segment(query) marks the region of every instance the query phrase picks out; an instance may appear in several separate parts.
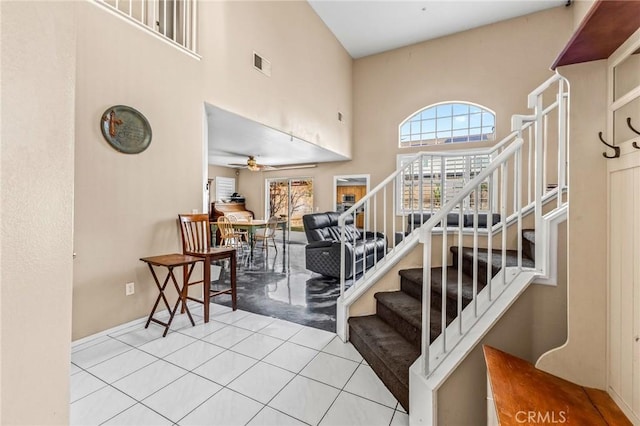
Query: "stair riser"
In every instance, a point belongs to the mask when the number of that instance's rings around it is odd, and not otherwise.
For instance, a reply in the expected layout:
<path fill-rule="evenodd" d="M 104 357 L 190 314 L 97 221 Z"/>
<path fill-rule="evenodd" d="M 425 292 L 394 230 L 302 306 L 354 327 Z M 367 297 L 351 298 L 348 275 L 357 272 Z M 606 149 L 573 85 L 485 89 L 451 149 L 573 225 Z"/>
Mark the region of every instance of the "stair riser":
<path fill-rule="evenodd" d="M 486 262 L 482 260 L 477 260 L 478 282 L 478 287 L 484 287 L 487 283 L 487 270 L 488 266 Z M 473 278 L 473 273 L 474 263 L 471 258 L 463 257 L 462 262 L 462 268 L 463 272 Z M 453 253 L 453 265 L 456 266 L 458 265 L 458 255 L 455 253 Z M 500 269 L 499 267 L 494 267 L 492 273 L 492 277 L 498 273 Z"/>
<path fill-rule="evenodd" d="M 413 282 L 404 277 L 401 276 L 401 290 L 411 296 L 418 300 L 422 301 L 422 285 Z"/>
<path fill-rule="evenodd" d="M 377 302 L 376 307 L 376 314 L 405 338 L 415 347 L 419 350 L 421 343 L 421 329 L 412 325 L 382 303 Z"/>
<path fill-rule="evenodd" d="M 528 239 L 523 239 L 523 256 L 531 259 L 535 261 L 535 245 L 533 242 L 526 240 Z"/>
<path fill-rule="evenodd" d="M 525 229 L 522 233 L 523 256 L 535 261 L 535 229 Z"/>
<path fill-rule="evenodd" d="M 409 407 L 409 387 L 401 382 L 387 367 L 374 352 L 370 350 L 368 346 L 352 327 L 349 328 L 350 334 L 349 340 L 369 365 L 395 397 L 408 413 Z"/>
<path fill-rule="evenodd" d="M 422 286 L 401 276 L 401 290 L 413 297 L 421 301 L 422 293 Z M 441 293 L 442 295 L 441 287 L 438 283 L 431 288 L 433 288 L 431 298 L 431 308 L 439 311 L 441 310 L 442 302 Z M 447 323 L 450 323 L 457 315 L 457 298 L 450 298 L 447 301 L 446 311 L 447 309 Z M 463 300 L 463 309 L 470 301 Z M 469 286 L 472 284 L 463 283 L 463 286 Z M 481 283 L 477 286 L 481 289 Z M 436 287 L 439 290 L 435 290 Z"/>

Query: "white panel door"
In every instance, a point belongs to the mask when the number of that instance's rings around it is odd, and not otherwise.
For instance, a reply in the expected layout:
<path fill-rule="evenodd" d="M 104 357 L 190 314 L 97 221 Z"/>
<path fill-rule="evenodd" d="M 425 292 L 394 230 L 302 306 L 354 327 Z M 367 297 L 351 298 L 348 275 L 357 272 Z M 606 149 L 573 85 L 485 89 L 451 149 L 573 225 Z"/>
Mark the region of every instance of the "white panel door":
<path fill-rule="evenodd" d="M 640 151 L 626 151 L 626 155 L 609 162 L 609 251 L 608 267 L 609 271 L 608 290 L 608 379 L 609 392 L 629 417 L 638 420 L 640 412 Z"/>

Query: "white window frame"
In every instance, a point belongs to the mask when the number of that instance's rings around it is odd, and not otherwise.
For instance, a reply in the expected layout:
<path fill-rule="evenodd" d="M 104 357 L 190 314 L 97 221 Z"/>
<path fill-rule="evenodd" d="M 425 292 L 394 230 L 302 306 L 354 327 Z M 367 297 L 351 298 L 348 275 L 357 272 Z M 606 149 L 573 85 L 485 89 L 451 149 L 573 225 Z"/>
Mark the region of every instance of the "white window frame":
<path fill-rule="evenodd" d="M 396 180 L 396 198 L 395 202 L 396 208 L 396 215 L 401 216 L 422 212 L 427 213 L 433 211 L 434 213 L 456 194 L 456 192 L 445 192 L 446 199 L 442 202 L 438 208 L 433 207 L 429 208 L 424 208 L 424 202 L 422 208 L 414 209 L 405 207 L 405 201 L 403 195 L 405 182 L 400 174 Z M 457 160 L 464 159 L 465 163 L 464 168 L 461 172 L 463 175 L 463 186 L 484 168 L 482 167 L 472 172 L 470 158 L 472 157 L 461 155 L 458 157 L 446 157 L 445 168 L 450 164 L 455 168 L 455 164 L 452 160 Z M 404 168 L 408 161 L 416 157 L 416 154 L 398 154 L 396 159 L 397 169 Z M 434 159 L 433 175 L 438 175 L 437 182 L 440 183 L 441 167 L 441 163 L 436 163 L 436 161 L 441 161 L 442 157 L 435 155 L 430 158 Z M 497 206 L 497 199 L 498 191 L 495 190 L 496 186 L 496 176 L 494 175 L 491 180 L 493 206 Z M 431 165 L 427 168 L 423 168 L 423 180 L 431 180 Z M 474 212 L 473 207 L 469 206 L 469 201 L 467 198 L 463 203 L 464 212 Z M 454 170 L 445 170 L 446 175 L 460 173 L 460 169 Z M 491 162 L 490 154 L 486 154 L 485 166 Z M 488 213 L 488 210 L 479 208 L 479 213 Z"/>
<path fill-rule="evenodd" d="M 215 182 L 215 201 L 218 202 L 224 199 L 229 199 L 232 194 L 236 192 L 236 179 L 227 177 L 220 177 L 216 176 L 214 180 Z"/>
<path fill-rule="evenodd" d="M 496 136 L 496 113 L 485 106 L 465 101 L 447 101 L 430 105 L 419 110 L 412 114 L 400 123 L 398 127 L 398 147 L 402 149 L 446 144 L 467 143 L 477 143 L 495 140 Z M 455 112 L 456 107 L 466 108 L 466 112 L 462 111 Z M 471 123 L 478 118 L 478 124 Z M 451 113 L 444 112 L 450 107 Z M 485 132 L 489 127 L 491 127 L 491 132 Z M 472 132 L 476 128 L 479 132 Z M 485 122 L 490 116 L 490 121 Z"/>

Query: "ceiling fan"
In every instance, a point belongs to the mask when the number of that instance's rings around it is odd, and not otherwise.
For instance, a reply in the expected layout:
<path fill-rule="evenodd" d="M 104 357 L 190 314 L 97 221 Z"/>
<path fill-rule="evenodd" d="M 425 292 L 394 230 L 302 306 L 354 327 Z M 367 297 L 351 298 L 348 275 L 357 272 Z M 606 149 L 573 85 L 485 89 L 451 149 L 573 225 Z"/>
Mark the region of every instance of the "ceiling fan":
<path fill-rule="evenodd" d="M 254 156 L 248 156 L 248 158 L 246 162 L 246 164 L 234 163 L 229 164 L 230 166 L 246 168 L 251 171 L 273 170 L 275 169 L 271 166 L 260 164 L 258 164 Z"/>
<path fill-rule="evenodd" d="M 309 168 L 316 167 L 316 164 L 287 165 L 281 166 L 272 166 L 260 164 L 256 161 L 255 156 L 249 156 L 245 164 L 237 163 L 230 163 L 229 166 L 235 167 L 246 168 L 250 171 L 264 171 L 283 170 L 292 169 Z"/>

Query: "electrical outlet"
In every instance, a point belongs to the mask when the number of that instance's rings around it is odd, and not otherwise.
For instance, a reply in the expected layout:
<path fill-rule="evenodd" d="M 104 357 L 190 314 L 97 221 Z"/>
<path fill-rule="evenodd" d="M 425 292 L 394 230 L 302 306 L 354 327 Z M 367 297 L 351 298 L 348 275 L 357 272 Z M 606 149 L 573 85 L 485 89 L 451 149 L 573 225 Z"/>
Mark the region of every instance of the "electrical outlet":
<path fill-rule="evenodd" d="M 132 295 L 135 293 L 135 289 L 134 282 L 130 282 L 125 284 L 125 295 L 127 296 Z"/>

